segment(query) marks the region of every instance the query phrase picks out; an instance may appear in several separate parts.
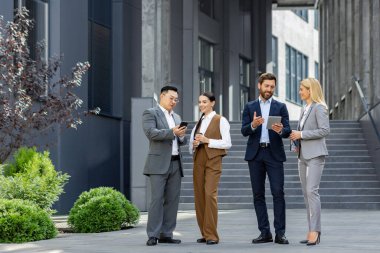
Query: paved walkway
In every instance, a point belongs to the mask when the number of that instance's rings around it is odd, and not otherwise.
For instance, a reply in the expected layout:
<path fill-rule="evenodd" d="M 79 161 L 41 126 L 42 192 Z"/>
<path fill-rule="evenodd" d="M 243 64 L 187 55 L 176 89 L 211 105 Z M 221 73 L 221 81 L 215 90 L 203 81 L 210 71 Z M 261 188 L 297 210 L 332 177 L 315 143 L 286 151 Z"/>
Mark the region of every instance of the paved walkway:
<path fill-rule="evenodd" d="M 130 252 L 137 253 L 158 253 L 163 252 L 168 253 L 229 252 L 243 253 L 248 252 L 276 252 L 287 253 L 304 252 L 363 253 L 380 252 L 380 211 L 352 210 L 323 210 L 322 217 L 323 230 L 321 240 L 321 244 L 311 247 L 299 244 L 298 241 L 304 239 L 306 232 L 306 219 L 304 210 L 287 210 L 287 237 L 290 241 L 290 245 L 280 245 L 272 243 L 257 245 L 251 244 L 251 240 L 258 235 L 257 225 L 253 210 L 219 211 L 219 230 L 221 241 L 219 245 L 211 245 L 199 244 L 195 242 L 199 235 L 198 229 L 196 224 L 194 211 L 181 211 L 178 216 L 178 222 L 175 237 L 182 240 L 181 245 L 168 245 L 162 244 L 152 247 L 144 246 L 147 239 L 145 231 L 147 214 L 143 213 L 139 224 L 136 228 L 119 231 L 94 234 L 78 234 L 64 233 L 53 239 L 22 244 L 0 244 L 0 252 L 23 253 L 34 252 L 51 253 L 76 252 L 80 253 L 109 252 L 126 253 Z M 60 226 L 65 225 L 63 218 Z M 55 221 L 60 221 L 59 216 Z"/>

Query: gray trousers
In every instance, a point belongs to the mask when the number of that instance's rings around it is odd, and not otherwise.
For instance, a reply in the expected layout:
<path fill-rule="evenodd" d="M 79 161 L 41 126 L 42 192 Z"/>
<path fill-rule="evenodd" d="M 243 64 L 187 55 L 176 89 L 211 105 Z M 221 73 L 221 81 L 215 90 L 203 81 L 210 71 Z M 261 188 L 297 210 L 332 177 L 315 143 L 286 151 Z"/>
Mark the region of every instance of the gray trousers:
<path fill-rule="evenodd" d="M 163 237 L 173 237 L 173 232 L 176 226 L 177 214 L 178 209 L 181 185 L 181 176 L 179 160 L 170 162 L 170 167 L 167 173 L 162 175 L 150 175 L 151 193 L 151 200 L 148 212 L 147 233 L 148 237 L 154 237 L 158 238 Z"/>
<path fill-rule="evenodd" d="M 307 211 L 307 216 L 309 231 L 321 231 L 321 205 L 319 192 L 319 186 L 321 179 L 322 173 L 325 163 L 325 156 L 320 156 L 315 158 L 309 159 L 303 159 L 302 152 L 298 161 L 298 165 L 299 175 L 302 187 L 302 190 Z"/>

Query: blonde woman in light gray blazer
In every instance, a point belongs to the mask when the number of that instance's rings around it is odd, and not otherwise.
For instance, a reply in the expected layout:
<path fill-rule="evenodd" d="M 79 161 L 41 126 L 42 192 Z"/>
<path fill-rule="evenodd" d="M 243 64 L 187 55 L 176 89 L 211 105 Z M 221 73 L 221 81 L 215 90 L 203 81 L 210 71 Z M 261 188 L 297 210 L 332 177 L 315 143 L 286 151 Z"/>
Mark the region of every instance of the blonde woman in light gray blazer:
<path fill-rule="evenodd" d="M 298 163 L 299 174 L 307 212 L 307 217 L 309 229 L 306 240 L 300 242 L 309 246 L 318 244 L 320 242 L 321 230 L 321 205 L 319 192 L 319 186 L 325 162 L 325 158 L 328 154 L 325 138 L 330 132 L 328 112 L 328 108 L 325 102 L 321 86 L 318 80 L 313 78 L 308 78 L 301 81 L 299 92 L 300 97 L 306 104 L 302 110 L 298 126 L 296 131 L 292 131 L 290 138 L 296 145 L 296 150 L 299 156 Z"/>

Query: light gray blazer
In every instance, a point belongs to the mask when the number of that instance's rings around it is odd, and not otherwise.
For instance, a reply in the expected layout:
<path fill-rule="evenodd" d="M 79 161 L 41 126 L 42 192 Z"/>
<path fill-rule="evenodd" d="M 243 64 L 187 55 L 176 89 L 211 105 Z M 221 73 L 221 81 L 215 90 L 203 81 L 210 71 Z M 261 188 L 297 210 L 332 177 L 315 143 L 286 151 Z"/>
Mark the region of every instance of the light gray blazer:
<path fill-rule="evenodd" d="M 142 123 L 144 132 L 147 137 L 149 141 L 149 150 L 144 169 L 144 175 L 157 174 L 165 174 L 169 169 L 170 164 L 171 160 L 172 150 L 172 143 L 175 138 L 177 139 L 178 143 L 180 159 L 180 164 L 181 174 L 183 177 L 183 171 L 182 156 L 180 148 L 180 145 L 185 145 L 187 141 L 186 137 L 181 141 L 180 139 L 175 137 L 172 129 L 170 129 L 164 114 L 160 107 L 156 105 L 156 107 L 148 109 L 143 112 L 143 119 Z M 180 116 L 174 112 L 173 116 L 176 126 L 180 124 L 181 120 Z"/>
<path fill-rule="evenodd" d="M 300 123 L 304 110 L 302 109 L 300 118 L 297 129 L 301 130 L 302 132 L 301 147 L 300 151 L 302 155 L 305 159 L 309 159 L 314 158 L 320 156 L 324 156 L 328 155 L 328 150 L 327 150 L 325 137 L 329 134 L 330 130 L 329 122 L 329 118 L 327 109 L 323 105 L 316 103 L 312 103 L 311 107 L 307 113 L 304 123 L 302 128 L 300 128 Z"/>

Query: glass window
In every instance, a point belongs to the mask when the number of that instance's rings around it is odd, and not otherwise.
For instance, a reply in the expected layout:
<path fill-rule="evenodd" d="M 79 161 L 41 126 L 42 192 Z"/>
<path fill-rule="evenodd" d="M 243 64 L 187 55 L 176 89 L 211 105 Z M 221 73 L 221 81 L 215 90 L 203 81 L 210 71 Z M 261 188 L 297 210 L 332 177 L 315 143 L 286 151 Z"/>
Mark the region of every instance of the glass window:
<path fill-rule="evenodd" d="M 89 107 L 92 108 L 97 107 L 101 108 L 101 113 L 112 115 L 112 5 L 112 1 L 104 0 L 89 0 L 89 19 L 88 17 L 89 24 L 89 60 L 91 67 L 89 70 Z"/>
<path fill-rule="evenodd" d="M 319 66 L 318 62 L 316 62 L 314 63 L 315 73 L 315 78 L 318 79 L 319 79 Z"/>
<path fill-rule="evenodd" d="M 214 18 L 214 0 L 198 0 L 199 10 L 203 13 L 212 18 Z"/>
<path fill-rule="evenodd" d="M 49 54 L 49 5 L 48 0 L 32 0 L 28 1 L 22 0 L 14 0 L 14 4 L 15 8 L 20 8 L 24 5 L 29 11 L 29 18 L 34 21 L 34 25 L 32 29 L 29 33 L 28 42 L 30 53 L 30 57 L 35 60 L 40 60 L 43 62 L 48 62 Z M 44 51 L 41 51 L 37 56 L 37 49 L 38 43 L 44 43 Z M 48 92 L 47 82 L 45 85 L 45 96 Z M 41 59 L 37 59 L 38 56 Z"/>
<path fill-rule="evenodd" d="M 319 10 L 314 10 L 314 29 L 319 30 Z"/>
<path fill-rule="evenodd" d="M 202 39 L 199 39 L 199 69 L 200 89 L 200 93 L 202 93 L 206 91 L 212 91 L 213 89 L 213 45 L 210 43 Z"/>
<path fill-rule="evenodd" d="M 274 36 L 272 36 L 272 70 L 274 75 L 278 78 L 278 41 L 276 37 Z M 277 81 L 275 91 L 275 95 L 278 95 L 278 83 Z"/>
<path fill-rule="evenodd" d="M 30 31 L 29 36 L 28 43 L 30 50 L 30 55 L 32 59 L 36 59 L 36 49 L 37 43 L 41 42 L 45 42 L 45 51 L 40 53 L 42 53 L 41 57 L 47 62 L 49 55 L 49 15 L 48 0 L 37 0 L 23 1 L 15 0 L 15 6 L 18 7 L 25 6 L 29 11 L 29 17 L 34 20 L 34 28 Z"/>
<path fill-rule="evenodd" d="M 302 80 L 308 76 L 308 58 L 300 52 L 288 45 L 286 45 L 286 99 L 297 104 L 303 104 L 298 94 L 299 85 Z"/>
<path fill-rule="evenodd" d="M 245 104 L 250 100 L 249 94 L 250 86 L 250 62 L 244 58 L 240 58 L 239 65 L 239 74 L 240 94 L 240 111 L 241 109 L 240 118 L 242 114 L 244 109 Z"/>
<path fill-rule="evenodd" d="M 292 10 L 295 14 L 301 18 L 306 22 L 308 22 L 308 10 L 306 9 L 302 9 L 298 10 L 299 9 L 295 10 Z"/>

